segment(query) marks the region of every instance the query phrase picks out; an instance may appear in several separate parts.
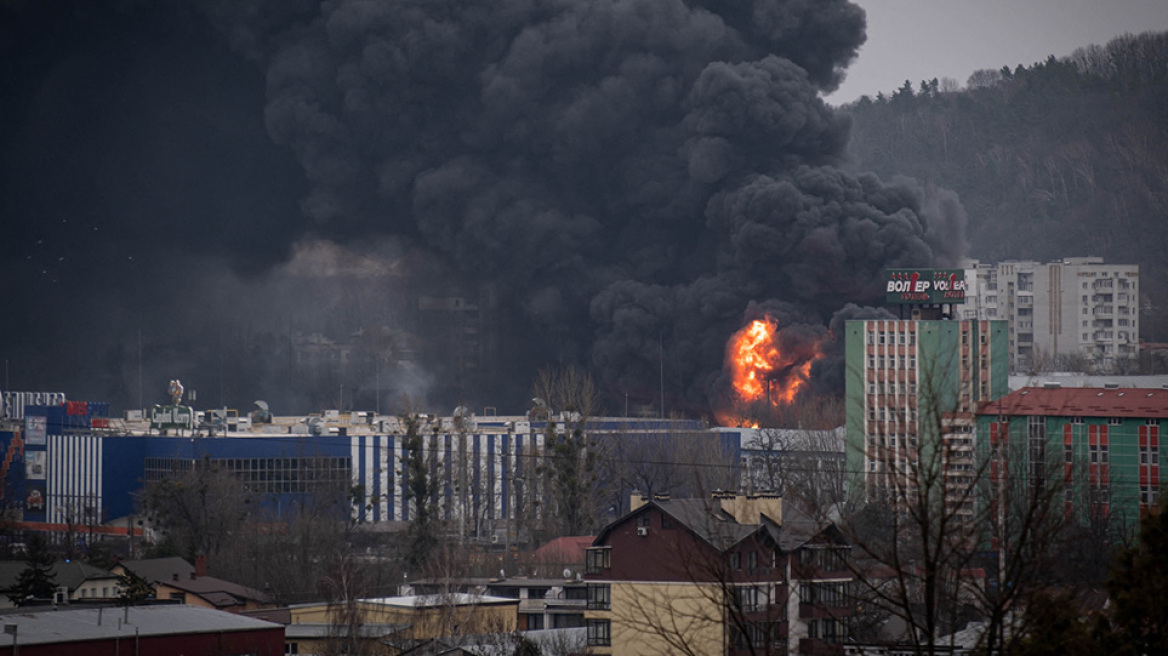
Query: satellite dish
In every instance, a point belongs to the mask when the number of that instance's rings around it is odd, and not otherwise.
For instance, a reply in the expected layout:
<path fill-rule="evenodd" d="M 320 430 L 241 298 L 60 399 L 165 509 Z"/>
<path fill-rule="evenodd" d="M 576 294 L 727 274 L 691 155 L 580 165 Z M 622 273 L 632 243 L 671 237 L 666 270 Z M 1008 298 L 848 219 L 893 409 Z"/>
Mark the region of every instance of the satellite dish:
<path fill-rule="evenodd" d="M 253 403 L 261 410 L 265 412 L 269 412 L 269 407 L 266 401 L 261 400 L 257 400 Z"/>
<path fill-rule="evenodd" d="M 562 573 L 564 578 L 567 579 L 571 579 L 572 575 L 572 573 L 570 569 L 569 568 L 565 568 Z"/>
<path fill-rule="evenodd" d="M 502 578 L 506 578 L 505 570 L 504 569 L 500 569 L 499 572 L 499 577 Z"/>

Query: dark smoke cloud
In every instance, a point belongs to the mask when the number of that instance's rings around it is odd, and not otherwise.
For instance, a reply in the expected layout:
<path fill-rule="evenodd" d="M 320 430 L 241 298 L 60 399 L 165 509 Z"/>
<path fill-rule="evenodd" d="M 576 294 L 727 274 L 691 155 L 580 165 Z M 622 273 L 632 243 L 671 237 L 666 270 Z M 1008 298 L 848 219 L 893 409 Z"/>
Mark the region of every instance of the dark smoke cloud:
<path fill-rule="evenodd" d="M 165 249 L 146 271 L 162 270 L 177 257 L 198 272 L 227 264 L 243 274 L 271 271 L 309 235 L 360 250 L 393 239 L 399 253 L 422 253 L 441 270 L 434 278 L 494 289 L 504 309 L 504 386 L 460 392 L 468 402 L 503 405 L 522 402 L 534 367 L 551 363 L 587 365 L 613 395 L 654 402 L 664 387 L 670 409 L 705 410 L 724 382 L 720 367 L 726 338 L 764 306 L 807 331 L 818 332 L 847 302 L 877 303 L 882 268 L 950 262 L 962 252 L 964 217 L 956 200 L 906 180 L 891 184 L 841 171 L 850 124 L 819 99 L 836 87 L 864 39 L 864 12 L 843 0 L 758 0 L 750 3 L 647 0 L 307 2 L 207 0 L 196 6 L 202 28 L 185 28 L 190 49 L 144 66 L 141 75 L 114 79 L 115 63 L 173 47 L 176 22 L 164 16 L 170 3 L 137 5 L 98 16 L 136 46 L 126 53 L 80 67 L 46 95 L 44 88 L 87 49 L 113 48 L 105 42 L 64 45 L 64 53 L 44 52 L 26 94 L 60 113 L 77 90 L 90 89 L 113 102 L 127 85 L 150 84 L 123 120 L 101 117 L 96 144 L 79 151 L 124 162 L 107 173 L 111 249 L 151 252 L 170 235 L 182 237 L 184 249 Z M 180 95 L 204 77 L 219 84 L 193 114 L 171 111 L 190 104 L 188 96 L 166 102 L 167 83 Z M 271 140 L 299 163 L 302 179 L 279 169 L 287 162 L 253 142 L 260 117 Z M 43 126 L 62 160 L 78 146 L 79 132 L 54 122 Z M 147 166 L 173 167 L 169 186 L 144 189 L 129 182 Z M 183 185 L 186 179 L 231 188 L 221 208 Z M 227 132 L 226 139 L 205 139 L 190 123 Z M 150 224 L 186 199 L 195 209 Z M 208 60 L 230 49 L 237 54 L 234 66 Z M 41 125 L 39 118 L 8 116 L 18 125 Z M 202 152 L 219 142 L 231 144 L 231 152 Z M 43 168 L 30 178 L 60 179 Z M 261 92 L 259 103 L 238 101 Z"/>

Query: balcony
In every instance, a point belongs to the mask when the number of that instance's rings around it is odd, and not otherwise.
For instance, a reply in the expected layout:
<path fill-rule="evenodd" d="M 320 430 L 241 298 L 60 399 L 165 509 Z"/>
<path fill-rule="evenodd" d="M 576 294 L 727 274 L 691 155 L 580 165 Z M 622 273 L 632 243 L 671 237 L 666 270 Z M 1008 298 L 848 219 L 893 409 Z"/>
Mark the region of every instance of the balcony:
<path fill-rule="evenodd" d="M 827 643 L 817 639 L 801 638 L 799 641 L 799 653 L 804 655 L 813 656 L 834 656 L 843 654 L 843 645 Z"/>
<path fill-rule="evenodd" d="M 1114 288 L 1114 281 L 1111 279 L 1098 279 L 1093 285 L 1093 289 L 1097 291 L 1100 290 L 1110 290 Z"/>

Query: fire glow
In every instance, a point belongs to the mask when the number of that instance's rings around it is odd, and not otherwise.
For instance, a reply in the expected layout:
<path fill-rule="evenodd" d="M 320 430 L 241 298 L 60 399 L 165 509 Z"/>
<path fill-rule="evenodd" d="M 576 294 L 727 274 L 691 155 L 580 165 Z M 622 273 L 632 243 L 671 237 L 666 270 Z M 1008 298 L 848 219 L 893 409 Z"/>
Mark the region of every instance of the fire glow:
<path fill-rule="evenodd" d="M 763 319 L 754 320 L 731 337 L 727 354 L 727 364 L 736 396 L 741 403 L 750 404 L 764 399 L 774 406 L 791 404 L 808 381 L 812 362 L 819 357 L 814 347 L 810 353 L 801 353 L 796 350 L 785 351 L 780 347 L 778 322 L 768 316 Z"/>

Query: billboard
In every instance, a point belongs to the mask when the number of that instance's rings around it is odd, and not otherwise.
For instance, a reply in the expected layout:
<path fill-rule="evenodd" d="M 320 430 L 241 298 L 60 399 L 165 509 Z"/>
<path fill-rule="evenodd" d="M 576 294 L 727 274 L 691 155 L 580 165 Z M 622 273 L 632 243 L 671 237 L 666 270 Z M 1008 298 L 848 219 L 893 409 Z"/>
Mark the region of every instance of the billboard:
<path fill-rule="evenodd" d="M 25 423 L 26 444 L 33 445 L 45 445 L 47 436 L 47 417 L 43 416 L 25 416 Z"/>
<path fill-rule="evenodd" d="M 888 269 L 886 277 L 886 302 L 894 304 L 959 304 L 964 302 L 967 287 L 963 269 Z"/>
<path fill-rule="evenodd" d="M 170 405 L 164 406 L 154 405 L 151 410 L 150 422 L 151 428 L 156 430 L 173 429 L 191 429 L 193 425 L 193 411 L 191 407 L 179 405 Z"/>

